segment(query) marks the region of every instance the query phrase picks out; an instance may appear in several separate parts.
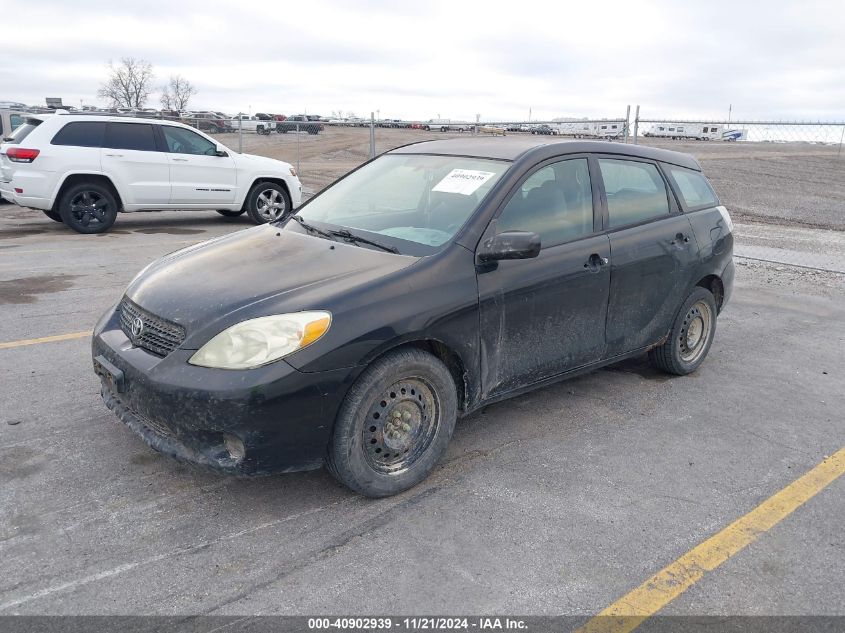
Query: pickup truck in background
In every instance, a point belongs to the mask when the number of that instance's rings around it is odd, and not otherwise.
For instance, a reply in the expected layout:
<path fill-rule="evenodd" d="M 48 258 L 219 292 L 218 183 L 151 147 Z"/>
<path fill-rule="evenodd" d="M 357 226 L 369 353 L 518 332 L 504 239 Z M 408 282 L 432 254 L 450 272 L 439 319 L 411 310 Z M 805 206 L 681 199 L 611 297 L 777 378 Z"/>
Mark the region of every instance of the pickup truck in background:
<path fill-rule="evenodd" d="M 291 131 L 296 132 L 297 130 L 315 135 L 324 130 L 324 126 L 321 122 L 313 120 L 309 120 L 309 117 L 305 115 L 297 115 L 286 118 L 284 121 L 279 121 L 275 122 L 276 133 L 283 134 Z"/>
<path fill-rule="evenodd" d="M 269 115 L 261 113 L 255 115 L 239 114 L 231 118 L 230 125 L 237 132 L 240 128 L 244 131 L 254 132 L 258 134 L 268 135 L 272 132 L 273 126 L 277 122 Z"/>

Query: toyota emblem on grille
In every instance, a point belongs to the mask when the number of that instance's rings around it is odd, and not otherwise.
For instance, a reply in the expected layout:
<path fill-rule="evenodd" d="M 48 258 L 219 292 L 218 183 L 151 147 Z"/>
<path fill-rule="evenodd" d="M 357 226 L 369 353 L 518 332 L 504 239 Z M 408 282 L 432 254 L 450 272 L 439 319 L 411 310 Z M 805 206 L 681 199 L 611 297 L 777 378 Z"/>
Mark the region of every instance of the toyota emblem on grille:
<path fill-rule="evenodd" d="M 131 332 L 133 337 L 136 338 L 140 337 L 144 329 L 144 324 L 143 320 L 139 317 L 134 317 L 131 323 Z"/>

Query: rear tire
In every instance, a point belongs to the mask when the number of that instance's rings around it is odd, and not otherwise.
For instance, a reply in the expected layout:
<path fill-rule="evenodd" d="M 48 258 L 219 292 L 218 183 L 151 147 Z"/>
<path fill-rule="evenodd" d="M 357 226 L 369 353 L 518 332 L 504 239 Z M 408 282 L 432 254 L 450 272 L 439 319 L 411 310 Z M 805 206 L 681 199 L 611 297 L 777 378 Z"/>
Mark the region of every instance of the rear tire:
<path fill-rule="evenodd" d="M 327 469 L 339 481 L 354 491 L 369 497 L 383 497 L 397 494 L 418 484 L 430 474 L 445 451 L 454 429 L 457 416 L 457 392 L 452 376 L 444 364 L 432 355 L 417 349 L 405 349 L 393 352 L 373 363 L 356 381 L 347 393 L 336 420 L 333 439 L 328 450 Z"/>
<path fill-rule="evenodd" d="M 59 213 L 63 222 L 77 233 L 88 234 L 100 233 L 108 230 L 115 222 L 118 210 L 118 205 L 116 197 L 110 188 L 94 182 L 83 182 L 69 188 L 62 196 L 59 205 Z"/>
<path fill-rule="evenodd" d="M 57 222 L 62 223 L 63 221 L 59 213 L 55 211 L 51 210 L 42 210 L 43 213 L 49 218 Z"/>
<path fill-rule="evenodd" d="M 265 181 L 257 183 L 252 187 L 247 196 L 244 210 L 249 214 L 250 219 L 256 224 L 263 224 L 276 221 L 291 209 L 292 205 L 290 197 L 286 190 L 279 184 Z"/>
<path fill-rule="evenodd" d="M 667 339 L 663 344 L 649 351 L 648 356 L 651 363 L 656 367 L 668 373 L 676 375 L 688 375 L 699 367 L 707 355 L 712 344 L 716 328 L 717 307 L 712 293 L 703 287 L 696 287 L 689 296 L 680 309 Z"/>

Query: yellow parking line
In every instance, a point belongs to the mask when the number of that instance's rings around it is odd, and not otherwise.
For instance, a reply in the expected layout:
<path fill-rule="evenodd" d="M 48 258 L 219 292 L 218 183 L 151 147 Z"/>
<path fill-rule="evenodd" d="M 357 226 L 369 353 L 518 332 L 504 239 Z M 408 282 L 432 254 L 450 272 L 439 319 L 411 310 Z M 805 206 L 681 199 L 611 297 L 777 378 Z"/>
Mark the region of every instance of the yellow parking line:
<path fill-rule="evenodd" d="M 762 503 L 750 512 L 688 552 L 602 611 L 577 632 L 582 633 L 626 633 L 635 629 L 646 619 L 656 613 L 701 579 L 706 573 L 718 567 L 777 524 L 839 477 L 845 472 L 845 446 L 804 475 Z"/>
<path fill-rule="evenodd" d="M 7 342 L 0 342 L 0 349 L 6 349 L 38 344 L 76 339 L 90 337 L 91 331 L 78 332 L 30 339 Z"/>

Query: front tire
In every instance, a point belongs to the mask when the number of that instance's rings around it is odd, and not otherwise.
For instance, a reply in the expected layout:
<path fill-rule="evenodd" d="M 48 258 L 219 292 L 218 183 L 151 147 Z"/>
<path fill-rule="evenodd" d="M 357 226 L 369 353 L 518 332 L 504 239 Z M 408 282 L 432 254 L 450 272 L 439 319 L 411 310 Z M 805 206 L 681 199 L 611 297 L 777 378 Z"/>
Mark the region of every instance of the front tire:
<path fill-rule="evenodd" d="M 336 479 L 354 491 L 369 497 L 383 497 L 397 494 L 418 484 L 430 474 L 444 452 L 453 432 L 457 416 L 457 392 L 453 378 L 444 364 L 432 355 L 417 349 L 406 349 L 393 352 L 375 362 L 362 374 L 349 390 L 338 414 L 327 458 L 327 468 Z"/>
<path fill-rule="evenodd" d="M 69 227 L 78 233 L 87 234 L 101 233 L 109 229 L 114 223 L 117 217 L 118 207 L 117 199 L 111 189 L 98 183 L 84 182 L 71 187 L 63 194 L 59 206 L 59 213 L 63 222 Z"/>
<path fill-rule="evenodd" d="M 259 182 L 254 185 L 247 196 L 245 210 L 254 224 L 263 224 L 279 220 L 292 206 L 290 196 L 282 186 L 273 182 Z"/>
<path fill-rule="evenodd" d="M 681 307 L 666 341 L 661 345 L 649 351 L 649 359 L 654 366 L 668 373 L 676 375 L 687 375 L 696 370 L 704 360 L 712 344 L 716 328 L 717 306 L 712 293 L 703 287 L 696 287 Z"/>

